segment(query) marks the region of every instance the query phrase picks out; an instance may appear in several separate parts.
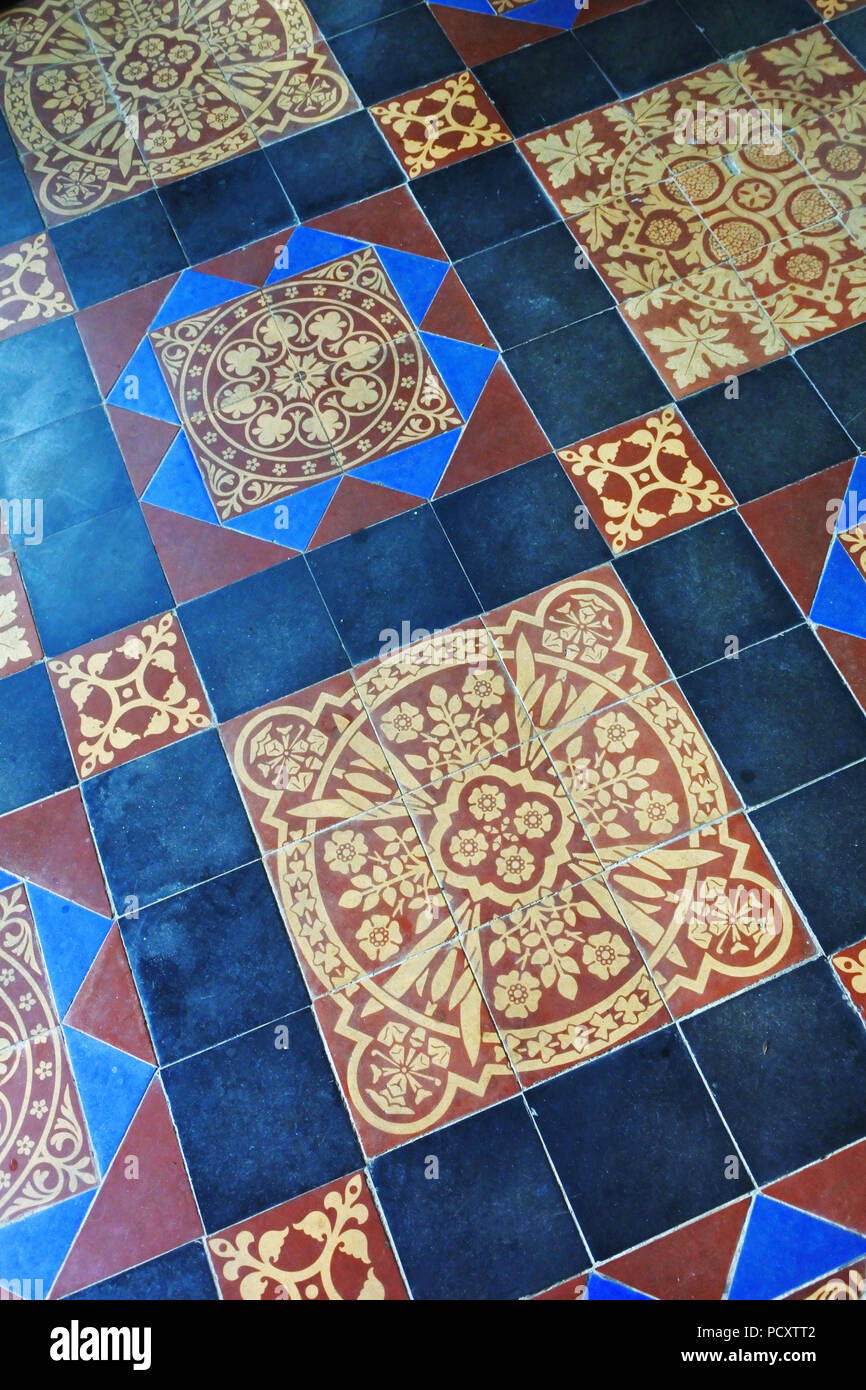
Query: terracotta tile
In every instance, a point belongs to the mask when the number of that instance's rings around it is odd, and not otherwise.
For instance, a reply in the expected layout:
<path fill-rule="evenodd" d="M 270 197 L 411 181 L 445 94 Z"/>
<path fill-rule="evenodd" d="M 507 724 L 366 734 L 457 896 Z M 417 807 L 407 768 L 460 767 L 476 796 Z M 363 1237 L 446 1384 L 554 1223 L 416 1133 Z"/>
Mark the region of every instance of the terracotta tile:
<path fill-rule="evenodd" d="M 229 82 L 212 58 L 195 65 L 192 76 L 179 69 L 169 91 L 160 90 L 158 74 L 137 77 L 141 66 L 171 61 L 172 37 L 142 35 L 133 42 L 132 51 L 119 54 L 111 70 L 117 100 L 138 144 L 154 182 L 163 185 L 255 148 L 257 142 Z M 163 41 L 167 50 L 152 58 L 141 58 L 141 49 Z M 184 35 L 172 48 L 184 50 L 191 46 Z"/>
<path fill-rule="evenodd" d="M 540 742 L 534 740 L 462 771 L 431 786 L 411 793 L 405 800 L 462 933 L 596 874 L 600 864 L 568 801 L 551 762 Z"/>
<path fill-rule="evenodd" d="M 375 805 L 383 804 L 397 795 L 397 788 L 350 675 L 343 674 L 225 723 L 219 731 L 257 836 L 266 852 L 347 819 Z"/>
<path fill-rule="evenodd" d="M 500 358 L 495 365 L 463 430 L 435 494 L 440 496 L 544 455 L 550 448 L 549 442 L 513 379 Z"/>
<path fill-rule="evenodd" d="M 473 343 L 477 345 L 495 349 L 496 344 L 474 304 L 453 269 L 449 269 L 442 283 L 419 326 L 424 331 Z"/>
<path fill-rule="evenodd" d="M 491 14 L 459 10 L 446 5 L 430 4 L 430 10 L 467 66 L 472 67 L 512 52 L 524 46 L 555 35 L 561 31 L 556 28 L 522 21 L 518 26 Z M 607 0 L 599 0 L 603 5 Z"/>
<path fill-rule="evenodd" d="M 47 234 L 43 233 L 31 239 L 12 244 L 0 251 L 0 342 L 61 315 L 73 312 L 74 308 L 63 273 Z"/>
<path fill-rule="evenodd" d="M 210 593 L 216 589 L 280 563 L 297 553 L 290 549 L 144 503 L 142 509 L 151 537 L 175 599 L 179 603 Z"/>
<path fill-rule="evenodd" d="M 356 673 L 358 688 L 401 789 L 409 791 L 492 755 L 505 752 L 531 736 L 530 722 L 482 623 L 465 623 L 440 635 L 436 634 L 360 668 Z"/>
<path fill-rule="evenodd" d="M 730 1271 L 738 1252 L 739 1242 L 750 1204 L 748 1200 L 742 1200 L 647 1243 L 627 1254 L 600 1266 L 601 1273 L 661 1300 L 722 1300 L 726 1291 Z"/>
<path fill-rule="evenodd" d="M 866 103 L 799 125 L 785 136 L 786 143 L 832 202 L 839 213 L 844 214 L 861 207 L 866 199 Z"/>
<path fill-rule="evenodd" d="M 339 235 L 356 238 L 440 260 L 447 260 L 444 250 L 406 185 L 402 185 L 311 221 L 305 225 Z"/>
<path fill-rule="evenodd" d="M 866 1158 L 866 1140 L 861 1140 L 766 1187 L 769 1196 L 843 1226 L 866 1235 L 866 1190 L 862 1182 L 863 1163 Z"/>
<path fill-rule="evenodd" d="M 404 1300 L 407 1294 L 379 1214 L 362 1172 L 325 1186 L 219 1233 L 207 1242 L 224 1300 L 266 1301 L 335 1301 Z"/>
<path fill-rule="evenodd" d="M 0 1014 L 3 1038 L 11 1049 L 30 1039 L 38 1040 L 56 1028 L 59 1022 L 39 941 L 24 886 L 19 884 L 0 892 Z M 0 1199 L 2 1199 L 2 1179 L 0 1179 Z"/>
<path fill-rule="evenodd" d="M 753 136 L 762 132 L 761 115 L 747 91 L 725 63 L 718 63 L 685 77 L 657 86 L 624 103 L 625 108 L 641 131 L 668 149 L 670 142 L 665 138 L 676 134 L 684 156 L 692 152 L 699 157 L 716 157 L 745 143 Z"/>
<path fill-rule="evenodd" d="M 146 490 L 168 450 L 178 433 L 179 426 L 115 406 L 107 405 L 106 410 L 136 494 L 140 497 Z"/>
<path fill-rule="evenodd" d="M 832 957 L 832 963 L 841 980 L 844 987 L 862 1016 L 866 1019 L 866 940 Z"/>
<path fill-rule="evenodd" d="M 249 127 L 259 142 L 264 145 L 357 109 L 361 106 L 327 44 L 322 42 L 311 47 L 251 64 L 223 64 L 234 97 L 245 114 Z"/>
<path fill-rule="evenodd" d="M 314 996 L 329 992 L 446 942 L 456 930 L 416 830 L 401 800 L 374 809 L 302 842 L 282 848 L 267 861 L 302 968 Z"/>
<path fill-rule="evenodd" d="M 637 193 L 669 176 L 665 159 L 631 119 L 624 106 L 614 104 L 551 127 L 546 132 L 521 139 L 519 146 L 545 189 L 560 211 L 566 216 L 579 214 L 592 205 Z"/>
<path fill-rule="evenodd" d="M 620 300 L 642 293 L 716 263 L 719 257 L 712 254 L 704 225 L 675 180 L 667 179 L 639 193 L 593 205 L 570 225 L 581 246 L 616 298 Z"/>
<path fill-rule="evenodd" d="M 107 918 L 112 915 L 101 868 L 79 788 L 75 787 L 0 817 L 0 863 L 8 871 Z"/>
<path fill-rule="evenodd" d="M 50 227 L 152 188 L 152 181 L 140 153 L 119 109 L 113 107 L 100 123 L 62 139 L 52 133 L 34 137 L 40 149 L 22 153 L 21 161 L 46 224 Z M 12 124 L 13 116 L 7 103 L 4 108 L 8 123 Z M 74 89 L 77 77 L 72 69 L 68 85 Z M 25 118 L 36 123 L 36 115 Z"/>
<path fill-rule="evenodd" d="M 315 1001 L 314 1009 L 366 1154 L 372 1156 L 516 1093 L 517 1085 L 480 991 L 459 943 L 412 957 L 401 965 Z"/>
<path fill-rule="evenodd" d="M 606 711 L 546 735 L 545 743 L 599 856 L 604 864 L 613 864 L 664 843 L 738 808 L 737 797 L 677 685 L 670 683 L 641 694 Z"/>
<path fill-rule="evenodd" d="M 543 1293 L 534 1296 L 533 1301 L 586 1301 L 588 1275 L 584 1274 L 567 1281 Z"/>
<path fill-rule="evenodd" d="M 349 474 L 341 479 L 337 489 L 307 547 L 311 550 L 417 507 L 420 497 L 382 485 L 367 482 Z"/>
<path fill-rule="evenodd" d="M 776 570 L 806 614 L 810 610 L 826 559 L 832 535 L 833 515 L 845 497 L 853 465 L 853 458 L 741 507 L 741 514 Z"/>
<path fill-rule="evenodd" d="M 866 253 L 839 222 L 831 221 L 766 247 L 757 266 L 740 266 L 740 273 L 787 340 L 797 346 L 803 346 L 866 319 Z"/>
<path fill-rule="evenodd" d="M 485 615 L 484 620 L 537 730 L 544 732 L 577 719 L 668 679 L 670 672 L 613 568 L 606 566 L 548 588 L 528 598 Z"/>
<path fill-rule="evenodd" d="M 64 1023 L 156 1067 L 157 1063 L 141 1004 L 117 922 L 112 926 L 65 1016 Z"/>
<path fill-rule="evenodd" d="M 816 632 L 835 665 L 845 679 L 859 703 L 866 711 L 866 640 L 844 633 L 817 626 Z"/>
<path fill-rule="evenodd" d="M 464 944 L 511 1062 L 525 1086 L 608 1050 L 670 1021 L 660 996 L 606 886 L 596 878 L 524 908 L 465 937 Z"/>
<path fill-rule="evenodd" d="M 732 269 L 721 265 L 625 302 L 620 310 L 666 384 L 677 398 L 785 354 L 785 341 L 758 302 Z"/>
<path fill-rule="evenodd" d="M 492 103 L 468 70 L 370 109 L 390 146 L 411 178 L 452 163 L 498 144 L 510 141 L 511 135 Z"/>
<path fill-rule="evenodd" d="M 640 857 L 608 875 L 625 920 L 642 949 L 654 979 L 674 1017 L 683 1017 L 694 1009 L 716 1001 L 815 954 L 814 947 L 745 816 L 736 815 L 716 825 L 707 826 L 675 844 Z"/>
<path fill-rule="evenodd" d="M 578 446 L 559 451 L 559 457 L 568 470 L 595 523 L 605 536 L 616 555 L 674 532 L 735 504 L 719 474 L 677 409 L 671 407 L 597 435 Z"/>
<path fill-rule="evenodd" d="M 160 308 L 177 281 L 179 275 L 173 274 L 102 303 L 77 312 L 75 321 L 102 394 L 107 397 L 144 336 Z"/>
<path fill-rule="evenodd" d="M 844 1267 L 831 1276 L 823 1278 L 794 1293 L 787 1295 L 783 1301 L 862 1301 L 866 1295 L 866 1259 L 862 1259 L 854 1264 Z"/>
<path fill-rule="evenodd" d="M 823 24 L 813 28 L 751 49 L 740 59 L 730 64 L 733 73 L 749 91 L 758 104 L 778 113 L 779 122 L 786 128 L 798 126 L 804 121 L 863 102 L 866 92 L 866 73 Z"/>
<path fill-rule="evenodd" d="M 185 639 L 174 614 L 167 613 L 154 620 L 95 641 L 48 663 L 48 670 L 78 773 L 83 779 L 167 745 L 211 723 L 207 701 Z"/>
<path fill-rule="evenodd" d="M 16 557 L 10 553 L 0 556 L 0 678 L 31 665 L 41 657 L 42 651 L 20 573 Z"/>

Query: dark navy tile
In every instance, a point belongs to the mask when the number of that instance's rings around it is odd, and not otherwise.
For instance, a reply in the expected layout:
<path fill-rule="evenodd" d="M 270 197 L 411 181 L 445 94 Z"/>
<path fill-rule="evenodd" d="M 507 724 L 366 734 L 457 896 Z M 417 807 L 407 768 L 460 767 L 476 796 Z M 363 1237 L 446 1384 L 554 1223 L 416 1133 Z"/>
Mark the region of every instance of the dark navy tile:
<path fill-rule="evenodd" d="M 866 407 L 862 385 L 864 365 L 866 361 L 866 323 L 861 323 L 840 333 L 833 334 L 799 351 L 796 359 L 861 450 L 866 447 Z"/>
<path fill-rule="evenodd" d="M 116 909 L 123 913 L 179 892 L 257 858 L 254 840 L 216 730 L 209 730 L 98 775 L 83 784 L 83 794 Z"/>
<path fill-rule="evenodd" d="M 369 106 L 423 86 L 462 69 L 465 65 L 426 5 L 418 4 L 355 28 L 334 39 L 330 48 L 364 105 Z"/>
<path fill-rule="evenodd" d="M 840 17 L 831 22 L 829 26 L 836 36 L 858 60 L 862 64 L 866 67 L 866 13 L 861 9 Z"/>
<path fill-rule="evenodd" d="M 866 938 L 866 764 L 861 762 L 781 798 L 752 813 L 751 819 L 804 913 L 815 936 L 828 954 Z"/>
<path fill-rule="evenodd" d="M 731 1139 L 677 1031 L 669 1026 L 532 1089 L 531 1102 L 543 1138 L 594 1258 L 603 1260 L 727 1202 L 751 1186 L 744 1174 L 732 1181 L 726 1177 L 727 1160 L 734 1151 Z"/>
<path fill-rule="evenodd" d="M 356 1170 L 363 1161 L 310 1009 L 302 1011 L 167 1067 L 162 1076 L 206 1230 L 215 1231 Z"/>
<path fill-rule="evenodd" d="M 304 221 L 360 201 L 405 182 L 405 174 L 367 111 L 357 111 L 339 119 L 316 127 L 269 146 L 267 156 L 300 219 Z"/>
<path fill-rule="evenodd" d="M 664 405 L 670 395 L 616 312 L 612 309 L 506 351 L 504 359 L 554 447 L 561 448 Z"/>
<path fill-rule="evenodd" d="M 4 126 L 2 145 L 0 149 L 0 246 L 6 246 L 43 230 L 45 225 L 31 193 L 29 184 L 14 152 L 14 148 Z"/>
<path fill-rule="evenodd" d="M 685 1021 L 683 1031 L 755 1178 L 761 1185 L 806 1165 L 866 1135 L 866 1031 L 847 1001 L 828 961 L 816 960 L 761 984 Z"/>
<path fill-rule="evenodd" d="M 739 502 L 752 500 L 856 455 L 857 447 L 794 360 L 788 356 L 737 378 L 738 397 L 730 400 L 728 388 L 723 383 L 681 401 L 680 409 Z"/>
<path fill-rule="evenodd" d="M 0 165 L 8 159 L 15 157 L 15 147 L 7 127 L 5 120 L 0 115 Z"/>
<path fill-rule="evenodd" d="M 294 213 L 281 184 L 263 151 L 258 150 L 208 168 L 161 188 L 160 197 L 182 247 L 191 264 L 220 255 L 279 231 L 295 223 Z"/>
<path fill-rule="evenodd" d="M 804 626 L 740 652 L 736 659 L 723 659 L 682 679 L 681 686 L 746 803 L 755 806 L 866 756 L 866 719 L 811 631 Z"/>
<path fill-rule="evenodd" d="M 401 634 L 408 623 L 408 631 L 431 631 L 447 627 L 479 612 L 480 605 L 433 511 L 427 505 L 314 550 L 308 557 L 310 567 L 353 665 L 379 654 L 391 631 Z"/>
<path fill-rule="evenodd" d="M 717 57 L 716 51 L 700 31 L 688 18 L 675 0 L 647 0 L 644 4 L 633 6 L 586 26 L 581 33 L 582 42 L 621 95 L 630 95 L 711 64 Z"/>
<path fill-rule="evenodd" d="M 171 608 L 174 603 L 139 506 L 137 501 L 46 537 L 39 546 L 23 546 L 18 549 L 19 562 L 43 649 L 48 656 L 58 655 Z"/>
<path fill-rule="evenodd" d="M 179 615 L 191 649 L 220 722 L 318 682 L 348 667 L 350 662 L 302 557 L 297 557 L 180 606 Z"/>
<path fill-rule="evenodd" d="M 600 534 L 581 506 L 580 500 L 555 455 L 548 455 L 449 494 L 434 503 L 436 513 L 485 610 L 494 608 L 610 559 L 610 551 Z"/>
<path fill-rule="evenodd" d="M 783 36 L 793 31 L 815 25 L 821 18 L 806 0 L 681 0 L 683 9 L 722 55 L 729 55 Z"/>
<path fill-rule="evenodd" d="M 566 32 L 479 65 L 474 71 L 514 136 L 521 137 L 615 100 L 617 94 L 575 36 Z"/>
<path fill-rule="evenodd" d="M 306 6 L 326 39 L 349 29 L 354 28 L 395 12 L 418 4 L 418 0 L 307 0 Z"/>
<path fill-rule="evenodd" d="M 543 1290 L 585 1269 L 590 1261 L 521 1098 L 517 1097 L 382 1155 L 371 1164 L 374 1183 L 413 1296 L 425 1300 L 513 1299 Z M 430 1158 L 438 1164 L 433 1174 Z"/>
<path fill-rule="evenodd" d="M 42 326 L 36 331 L 26 332 L 0 342 L 0 439 L 6 439 L 99 403 L 100 397 L 74 321 L 70 316 Z"/>
<path fill-rule="evenodd" d="M 730 511 L 629 553 L 614 564 L 675 676 L 732 654 L 732 637 L 741 649 L 800 623 L 801 614 L 739 515 Z"/>
<path fill-rule="evenodd" d="M 4 678 L 0 683 L 0 815 L 42 799 L 75 783 L 75 773 L 44 664 L 38 664 Z"/>
<path fill-rule="evenodd" d="M 577 268 L 578 246 L 563 222 L 557 222 L 511 241 L 505 242 L 460 261 L 457 266 L 458 274 L 503 349 L 510 348 L 611 307 L 614 300 L 592 267 Z"/>
<path fill-rule="evenodd" d="M 184 267 L 186 260 L 156 192 L 152 190 L 130 199 L 119 201 L 97 211 L 63 224 L 52 231 L 52 241 L 78 308 L 84 308 L 160 278 Z"/>
<path fill-rule="evenodd" d="M 144 909 L 137 918 L 122 918 L 119 925 L 160 1065 L 165 1065 L 305 1006 L 310 1002 L 262 862 L 255 862 Z"/>
<path fill-rule="evenodd" d="M 0 444 L 0 495 L 6 498 L 42 499 L 42 533 L 49 535 L 134 501 L 136 495 L 104 410 L 101 405 L 46 425 Z M 16 545 L 16 537 L 10 536 L 11 544 Z"/>
<path fill-rule="evenodd" d="M 207 1257 L 201 1242 L 193 1242 L 68 1296 L 64 1301 L 197 1301 L 217 1299 L 218 1295 Z"/>
<path fill-rule="evenodd" d="M 557 215 L 513 144 L 505 144 L 417 179 L 412 183 L 412 190 L 449 256 L 454 261 L 555 221 Z"/>

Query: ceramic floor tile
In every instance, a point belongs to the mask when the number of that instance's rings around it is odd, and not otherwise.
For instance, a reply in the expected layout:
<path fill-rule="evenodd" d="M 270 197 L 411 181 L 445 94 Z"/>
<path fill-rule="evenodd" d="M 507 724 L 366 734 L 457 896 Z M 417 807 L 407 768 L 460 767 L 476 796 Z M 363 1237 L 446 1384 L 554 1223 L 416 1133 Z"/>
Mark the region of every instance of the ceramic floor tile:
<path fill-rule="evenodd" d="M 0 339 L 8 338 L 51 320 L 56 316 L 72 313 L 74 309 L 62 270 L 47 234 L 43 233 L 31 239 L 10 245 L 0 250 Z"/>
<path fill-rule="evenodd" d="M 0 677 L 10 675 L 34 663 L 41 655 L 41 649 L 16 559 L 11 555 L 0 555 Z"/>
<path fill-rule="evenodd" d="M 617 427 L 569 449 L 560 450 L 558 456 L 568 470 L 595 523 L 608 540 L 615 555 L 670 534 L 735 504 L 718 472 L 679 412 L 670 406 L 659 413 Z"/>
<path fill-rule="evenodd" d="M 31 1039 L 35 1041 L 46 1038 L 59 1024 L 46 967 L 25 889 L 19 884 L 0 892 L 0 958 L 4 967 L 0 976 L 3 1025 L 3 1032 L 10 1051 Z"/>
<path fill-rule="evenodd" d="M 614 864 L 736 810 L 738 799 L 689 706 L 673 682 L 634 697 L 599 714 L 547 734 L 544 741 L 599 857 L 604 864 Z"/>
<path fill-rule="evenodd" d="M 866 195 L 866 108 L 862 104 L 846 110 L 805 122 L 786 134 L 786 143 L 842 215 L 862 206 Z"/>
<path fill-rule="evenodd" d="M 254 64 L 222 62 L 234 98 L 245 114 L 247 124 L 260 144 L 265 145 L 358 109 L 359 103 L 327 44 L 319 44 Z"/>
<path fill-rule="evenodd" d="M 848 950 L 833 957 L 832 963 L 849 995 L 866 1021 L 866 941 L 856 944 Z"/>
<path fill-rule="evenodd" d="M 654 88 L 624 103 L 625 109 L 642 132 L 667 148 L 671 134 L 677 137 L 685 155 L 693 153 L 702 160 L 709 154 L 719 156 L 749 142 L 753 136 L 762 133 L 761 115 L 746 90 L 724 63 L 717 63 L 689 75 Z"/>
<path fill-rule="evenodd" d="M 412 178 L 510 140 L 512 135 L 471 72 L 465 71 L 419 91 L 407 94 L 370 108 L 388 142 Z"/>
<path fill-rule="evenodd" d="M 666 161 L 621 105 L 610 105 L 575 119 L 564 121 L 537 135 L 527 137 L 520 141 L 520 147 L 543 186 L 562 214 L 568 216 L 580 214 L 593 205 L 638 193 L 669 176 Z"/>
<path fill-rule="evenodd" d="M 410 957 L 407 961 L 317 1000 L 313 1006 L 366 1154 L 372 1156 L 514 1094 L 518 1086 L 468 961 L 458 942 Z"/>
<path fill-rule="evenodd" d="M 866 319 L 866 253 L 838 222 L 829 222 L 768 246 L 757 267 L 739 266 L 743 278 L 789 343 L 800 347 Z"/>
<path fill-rule="evenodd" d="M 778 124 L 785 128 L 796 127 L 805 121 L 862 103 L 866 94 L 866 73 L 830 31 L 821 25 L 802 33 L 778 39 L 751 50 L 731 63 L 731 71 L 747 89 L 758 104 L 778 114 Z"/>

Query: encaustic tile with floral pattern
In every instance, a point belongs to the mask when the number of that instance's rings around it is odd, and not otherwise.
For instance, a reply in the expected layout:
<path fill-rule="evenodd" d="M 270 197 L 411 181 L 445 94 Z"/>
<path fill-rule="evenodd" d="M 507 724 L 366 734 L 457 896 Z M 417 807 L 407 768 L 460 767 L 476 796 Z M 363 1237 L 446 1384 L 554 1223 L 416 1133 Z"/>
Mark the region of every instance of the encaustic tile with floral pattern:
<path fill-rule="evenodd" d="M 832 963 L 840 978 L 845 989 L 866 1021 L 866 939 L 839 953 L 832 958 Z"/>
<path fill-rule="evenodd" d="M 477 152 L 511 140 L 511 135 L 492 103 L 468 70 L 370 109 L 385 137 L 411 178 L 455 162 Z"/>
<path fill-rule="evenodd" d="M 74 309 L 60 264 L 46 234 L 42 233 L 4 248 L 0 252 L 0 341 L 66 314 L 72 313 Z"/>
<path fill-rule="evenodd" d="M 10 553 L 0 556 L 0 677 L 6 676 L 23 669 L 39 659 L 42 653 L 16 557 Z M 0 531 L 0 544 L 2 544 L 2 531 Z"/>
<path fill-rule="evenodd" d="M 795 127 L 807 120 L 863 104 L 866 99 L 866 73 L 848 51 L 826 27 L 819 26 L 766 44 L 750 50 L 740 59 L 731 64 L 732 72 L 759 105 L 777 114 L 783 128 Z"/>

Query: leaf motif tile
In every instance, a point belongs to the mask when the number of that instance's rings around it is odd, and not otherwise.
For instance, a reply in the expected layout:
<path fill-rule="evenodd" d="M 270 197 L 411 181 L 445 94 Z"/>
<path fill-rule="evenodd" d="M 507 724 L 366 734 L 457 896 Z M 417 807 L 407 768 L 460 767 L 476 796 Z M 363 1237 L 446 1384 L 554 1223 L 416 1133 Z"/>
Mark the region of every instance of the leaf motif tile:
<path fill-rule="evenodd" d="M 222 64 L 234 97 L 245 114 L 248 126 L 260 143 L 265 145 L 358 108 L 360 104 L 328 46 L 322 42 L 311 47 L 251 64 Z"/>
<path fill-rule="evenodd" d="M 732 73 L 746 87 L 757 104 L 778 113 L 781 125 L 786 129 L 839 109 L 862 104 L 866 96 L 866 73 L 839 41 L 822 24 L 813 28 L 751 49 L 740 59 L 730 63 Z"/>
<path fill-rule="evenodd" d="M 560 450 L 558 456 L 570 473 L 593 518 L 616 555 L 671 533 L 735 504 L 717 470 L 680 414 L 671 406 L 662 411 L 608 431 L 570 449 Z"/>
<path fill-rule="evenodd" d="M 669 1015 L 610 893 L 598 878 L 526 907 L 467 936 L 464 944 L 516 1072 L 525 1085 L 538 1081 L 669 1022 Z"/>
<path fill-rule="evenodd" d="M 49 321 L 60 315 L 72 313 L 74 308 L 63 273 L 47 234 L 43 233 L 0 249 L 0 341 Z"/>
<path fill-rule="evenodd" d="M 862 206 L 866 200 L 866 102 L 802 124 L 785 135 L 785 142 L 833 204 L 837 212 L 844 215 Z"/>
<path fill-rule="evenodd" d="M 802 346 L 866 319 L 866 252 L 839 222 L 831 221 L 766 247 L 757 264 L 740 266 L 740 272 L 780 331 L 792 345 Z"/>
<path fill-rule="evenodd" d="M 666 178 L 669 172 L 665 159 L 631 119 L 623 106 L 615 104 L 592 111 L 576 119 L 562 122 L 537 135 L 529 136 L 518 142 L 531 167 L 560 212 L 566 216 L 578 215 L 593 205 L 636 193 Z"/>
<path fill-rule="evenodd" d="M 510 140 L 511 135 L 492 103 L 469 70 L 458 74 L 370 109 L 389 144 L 412 178 Z"/>
<path fill-rule="evenodd" d="M 737 814 L 719 823 L 696 830 L 682 840 L 639 857 L 611 871 L 608 880 L 626 922 L 643 951 L 655 981 L 674 1015 L 679 1018 L 699 1007 L 712 1003 L 813 955 L 815 949 L 796 910 L 774 872 L 745 816 Z"/>
<path fill-rule="evenodd" d="M 614 864 L 732 812 L 739 804 L 733 789 L 679 688 L 672 682 L 643 693 L 573 725 L 562 727 L 545 736 L 545 742 L 598 856 L 604 864 Z"/>
<path fill-rule="evenodd" d="M 751 134 L 750 124 L 727 120 L 729 113 L 760 116 L 748 92 L 726 64 L 718 63 L 699 71 L 648 90 L 624 103 L 625 108 L 639 129 L 657 141 L 674 133 L 680 135 L 684 153 L 693 139 L 702 152 L 710 148 L 717 155 L 744 142 L 741 136 Z M 718 116 L 724 116 L 725 131 Z"/>
<path fill-rule="evenodd" d="M 39 659 L 42 653 L 16 557 L 11 554 L 0 555 L 0 677 L 6 676 L 23 669 Z"/>
<path fill-rule="evenodd" d="M 314 1008 L 365 1152 L 371 1156 L 516 1093 L 518 1086 L 468 961 L 458 943 L 411 957 L 407 962 L 315 1001 Z"/>
<path fill-rule="evenodd" d="M 45 1038 L 59 1023 L 41 948 L 24 886 L 18 883 L 0 893 L 0 1009 L 2 1013 L 2 1034 L 8 1047 L 12 1048 L 31 1039 Z M 3 1064 L 0 1060 L 0 1078 Z"/>
<path fill-rule="evenodd" d="M 838 533 L 838 540 L 866 579 L 866 525 L 859 525 L 854 528 Z"/>
<path fill-rule="evenodd" d="M 624 699 L 669 678 L 669 670 L 612 567 L 602 567 L 556 585 L 484 616 L 504 665 L 513 680 L 537 730 L 542 733 Z"/>

